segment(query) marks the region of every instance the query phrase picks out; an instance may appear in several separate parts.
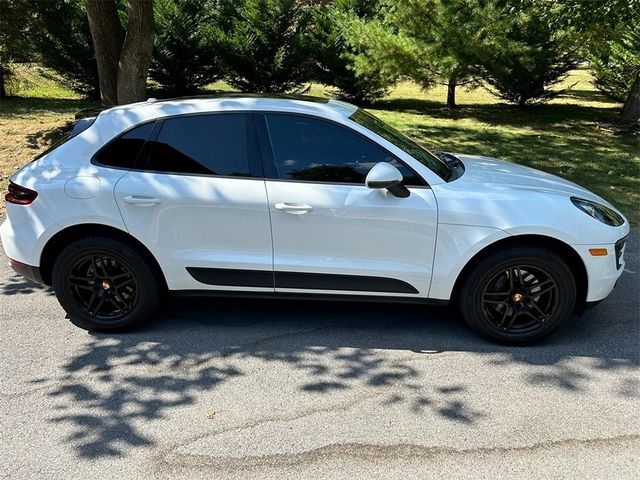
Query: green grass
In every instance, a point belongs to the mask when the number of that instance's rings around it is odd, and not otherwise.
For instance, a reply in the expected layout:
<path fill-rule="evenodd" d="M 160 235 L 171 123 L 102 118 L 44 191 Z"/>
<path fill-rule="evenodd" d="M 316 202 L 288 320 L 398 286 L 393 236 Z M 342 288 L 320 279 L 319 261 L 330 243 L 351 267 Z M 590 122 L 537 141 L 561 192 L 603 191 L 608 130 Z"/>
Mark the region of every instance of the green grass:
<path fill-rule="evenodd" d="M 609 100 L 593 88 L 588 70 L 575 70 L 560 88 L 573 85 L 572 89 L 547 104 L 522 109 L 504 103 L 489 91 L 481 88 L 469 91 L 461 88 L 458 94 L 458 110 L 444 109 L 445 87 L 438 87 L 425 92 L 410 82 L 399 83 L 387 98 L 368 107 L 371 112 L 403 131 L 427 147 L 452 152 L 488 155 L 540 169 L 566 178 L 594 191 L 620 208 L 635 226 L 640 224 L 640 138 L 631 134 L 615 134 L 603 125 L 616 120 L 620 106 Z M 33 156 L 55 136 L 55 128 L 72 119 L 77 110 L 96 107 L 96 103 L 81 99 L 62 87 L 55 77 L 37 68 L 18 98 L 3 100 L 0 106 L 0 188 L 4 188 L 2 177 Z M 332 89 L 313 83 L 308 93 L 312 95 L 329 95 Z M 218 82 L 207 87 L 204 91 L 232 91 L 228 85 Z"/>

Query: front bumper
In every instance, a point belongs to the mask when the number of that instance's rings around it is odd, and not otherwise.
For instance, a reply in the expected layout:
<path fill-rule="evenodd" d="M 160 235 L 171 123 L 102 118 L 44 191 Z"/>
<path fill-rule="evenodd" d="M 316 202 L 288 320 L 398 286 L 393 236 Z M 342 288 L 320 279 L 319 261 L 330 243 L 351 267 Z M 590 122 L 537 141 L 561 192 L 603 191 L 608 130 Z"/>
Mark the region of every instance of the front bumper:
<path fill-rule="evenodd" d="M 587 293 L 586 300 L 587 304 L 599 302 L 608 296 L 613 290 L 625 267 L 624 254 L 626 237 L 622 237 L 617 243 L 598 245 L 575 245 L 574 247 L 582 259 L 586 268 L 588 280 Z M 593 249 L 602 249 L 604 247 L 608 253 L 604 256 L 593 256 L 589 251 Z"/>

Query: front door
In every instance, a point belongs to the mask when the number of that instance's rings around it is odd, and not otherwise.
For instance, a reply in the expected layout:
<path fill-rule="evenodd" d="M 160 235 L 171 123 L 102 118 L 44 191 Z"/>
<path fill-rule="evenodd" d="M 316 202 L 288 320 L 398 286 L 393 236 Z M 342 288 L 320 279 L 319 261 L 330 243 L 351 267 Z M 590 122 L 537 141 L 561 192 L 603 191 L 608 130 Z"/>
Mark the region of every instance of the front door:
<path fill-rule="evenodd" d="M 273 161 L 275 177 L 266 182 L 273 235 L 275 288 L 277 292 L 317 293 L 415 297 L 428 295 L 432 270 L 437 220 L 436 202 L 431 189 L 412 170 L 375 143 L 347 127 L 321 119 L 302 115 L 273 113 L 257 116 L 258 125 L 271 142 L 272 149 L 262 148 L 264 161 Z M 371 167 L 382 160 L 391 163 L 400 169 L 411 192 L 408 198 L 397 198 L 385 189 L 368 189 L 364 183 L 364 178 Z"/>

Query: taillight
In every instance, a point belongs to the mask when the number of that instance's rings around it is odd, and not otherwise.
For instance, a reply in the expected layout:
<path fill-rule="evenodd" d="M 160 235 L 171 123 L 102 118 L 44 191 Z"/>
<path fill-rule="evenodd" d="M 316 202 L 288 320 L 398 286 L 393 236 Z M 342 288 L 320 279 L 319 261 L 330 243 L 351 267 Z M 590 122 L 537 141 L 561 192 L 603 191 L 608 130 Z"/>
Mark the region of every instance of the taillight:
<path fill-rule="evenodd" d="M 23 205 L 28 205 L 32 203 L 36 198 L 38 194 L 36 191 L 21 186 L 9 181 L 8 192 L 5 196 L 6 202 L 14 204 Z"/>

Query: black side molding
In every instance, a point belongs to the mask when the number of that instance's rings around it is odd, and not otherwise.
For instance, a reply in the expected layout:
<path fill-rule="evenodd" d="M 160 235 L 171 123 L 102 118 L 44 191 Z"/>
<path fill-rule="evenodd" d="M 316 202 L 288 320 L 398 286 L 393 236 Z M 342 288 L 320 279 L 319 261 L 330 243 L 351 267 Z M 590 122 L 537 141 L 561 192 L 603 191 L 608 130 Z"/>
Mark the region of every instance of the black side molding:
<path fill-rule="evenodd" d="M 273 288 L 274 284 L 273 272 L 265 270 L 250 270 L 228 269 L 197 267 L 187 267 L 186 269 L 193 278 L 202 283 L 210 285 L 252 287 L 260 287 Z"/>
<path fill-rule="evenodd" d="M 307 289 L 312 290 L 336 290 L 418 294 L 418 290 L 408 283 L 398 279 L 381 277 L 301 272 L 289 272 L 258 270 L 225 269 L 198 267 L 187 267 L 186 269 L 191 276 L 198 281 L 208 285 L 254 287 Z"/>
<path fill-rule="evenodd" d="M 334 274 L 285 272 L 275 271 L 275 284 L 277 288 L 291 288 L 325 290 L 363 291 L 400 293 L 410 293 L 415 294 L 419 291 L 408 283 L 401 280 L 391 278 L 367 276 Z"/>

